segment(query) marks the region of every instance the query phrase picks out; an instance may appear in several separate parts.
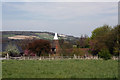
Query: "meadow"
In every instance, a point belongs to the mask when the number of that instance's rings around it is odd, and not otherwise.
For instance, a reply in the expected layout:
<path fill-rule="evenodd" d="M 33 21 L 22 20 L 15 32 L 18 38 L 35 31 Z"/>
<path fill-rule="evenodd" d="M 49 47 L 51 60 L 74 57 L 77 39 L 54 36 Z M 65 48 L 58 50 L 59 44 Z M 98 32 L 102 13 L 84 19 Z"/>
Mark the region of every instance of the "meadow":
<path fill-rule="evenodd" d="M 76 60 L 72 59 L 74 60 L 50 60 L 52 61 L 46 60 L 3 60 L 2 63 L 2 77 L 5 78 L 118 78 L 118 61 L 116 60 Z"/>

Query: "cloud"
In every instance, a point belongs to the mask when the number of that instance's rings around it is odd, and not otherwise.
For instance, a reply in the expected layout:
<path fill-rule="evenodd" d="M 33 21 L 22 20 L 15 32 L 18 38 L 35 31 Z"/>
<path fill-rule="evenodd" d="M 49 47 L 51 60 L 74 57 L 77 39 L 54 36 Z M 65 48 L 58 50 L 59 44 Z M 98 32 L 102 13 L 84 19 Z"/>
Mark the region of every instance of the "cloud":
<path fill-rule="evenodd" d="M 3 3 L 3 30 L 29 30 L 34 31 L 32 30 L 37 30 L 44 31 L 42 30 L 56 32 L 60 33 L 73 35 L 76 36 L 80 36 L 80 34 L 87 34 L 90 36 L 91 31 L 97 27 L 101 26 L 104 24 L 108 24 L 112 26 L 116 25 L 118 20 L 117 18 L 118 8 L 117 3 L 94 3 L 96 2 L 90 3 L 83 2 L 73 3 L 58 3 L 60 2 L 54 3 L 28 3 L 30 2 L 22 3 L 12 3 L 6 2 L 8 3 Z"/>
<path fill-rule="evenodd" d="M 105 25 L 103 24 L 108 24 L 112 26 L 116 26 L 114 25 L 118 23 L 116 21 L 117 17 L 118 16 L 113 16 L 115 17 L 107 17 L 100 20 L 96 20 L 86 21 L 82 20 L 84 21 L 69 21 L 53 22 L 49 21 L 35 20 L 19 20 L 13 21 L 15 20 L 8 21 L 10 20 L 3 21 L 3 27 L 4 25 L 3 30 L 17 31 L 15 30 L 20 31 L 20 30 L 23 31 L 45 31 L 56 32 L 70 35 L 79 36 L 82 34 L 86 34 L 90 36 L 91 34 L 91 30 L 92 32 L 95 28 Z"/>
<path fill-rule="evenodd" d="M 23 16 L 27 15 L 36 14 L 31 16 L 35 17 L 38 16 L 45 16 L 52 19 L 61 19 L 59 20 L 71 19 L 76 18 L 82 16 L 93 16 L 103 14 L 112 14 L 117 13 L 117 9 L 118 11 L 116 3 L 28 3 L 30 2 L 22 4 L 21 5 L 15 4 L 9 4 L 8 2 L 7 6 L 10 7 L 14 7 L 16 10 L 20 10 L 21 12 L 25 12 L 28 14 L 23 14 Z"/>

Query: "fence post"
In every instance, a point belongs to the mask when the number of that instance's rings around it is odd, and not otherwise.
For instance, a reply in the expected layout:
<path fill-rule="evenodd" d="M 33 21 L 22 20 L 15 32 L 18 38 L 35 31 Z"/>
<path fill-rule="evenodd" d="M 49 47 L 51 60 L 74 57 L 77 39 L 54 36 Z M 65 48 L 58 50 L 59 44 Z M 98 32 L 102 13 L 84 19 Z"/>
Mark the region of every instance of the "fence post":
<path fill-rule="evenodd" d="M 9 59 L 9 55 L 8 52 L 6 58 Z"/>
<path fill-rule="evenodd" d="M 50 60 L 50 53 L 49 55 L 49 62 Z"/>
<path fill-rule="evenodd" d="M 38 59 L 41 60 L 41 57 Z"/>
<path fill-rule="evenodd" d="M 74 53 L 74 59 L 76 59 L 76 55 Z"/>

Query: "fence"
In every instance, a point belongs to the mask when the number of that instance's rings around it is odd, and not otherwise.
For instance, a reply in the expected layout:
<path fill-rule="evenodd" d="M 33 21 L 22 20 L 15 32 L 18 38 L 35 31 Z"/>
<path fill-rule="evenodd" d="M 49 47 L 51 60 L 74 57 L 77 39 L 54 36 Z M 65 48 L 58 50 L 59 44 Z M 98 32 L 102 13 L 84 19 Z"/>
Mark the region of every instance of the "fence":
<path fill-rule="evenodd" d="M 39 57 L 35 56 L 24 57 L 26 56 L 18 57 L 12 57 L 6 58 L 7 60 L 11 59 L 20 60 L 58 60 L 71 59 L 94 59 L 98 60 L 99 59 L 100 61 L 101 58 L 96 57 L 98 56 L 91 56 L 87 57 L 83 56 L 77 56 L 73 55 L 75 56 L 43 56 Z M 113 56 L 112 59 L 114 60 L 118 60 L 118 57 Z M 5 58 L 4 57 L 4 59 L 5 59 Z"/>

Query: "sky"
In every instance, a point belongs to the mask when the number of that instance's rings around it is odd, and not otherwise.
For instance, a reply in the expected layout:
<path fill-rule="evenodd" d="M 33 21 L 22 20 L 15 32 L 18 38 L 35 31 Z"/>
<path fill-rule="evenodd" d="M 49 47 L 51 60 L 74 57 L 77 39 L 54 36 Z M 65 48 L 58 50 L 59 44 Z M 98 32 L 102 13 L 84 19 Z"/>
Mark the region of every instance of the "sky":
<path fill-rule="evenodd" d="M 89 36 L 90 36 L 92 31 L 96 28 L 105 25 L 103 24 L 107 24 L 111 26 L 114 26 L 118 24 L 118 2 L 2 2 L 2 30 L 5 31 L 42 31 L 55 32 L 68 35 L 72 35 L 78 37 L 82 35 L 86 34 Z"/>

